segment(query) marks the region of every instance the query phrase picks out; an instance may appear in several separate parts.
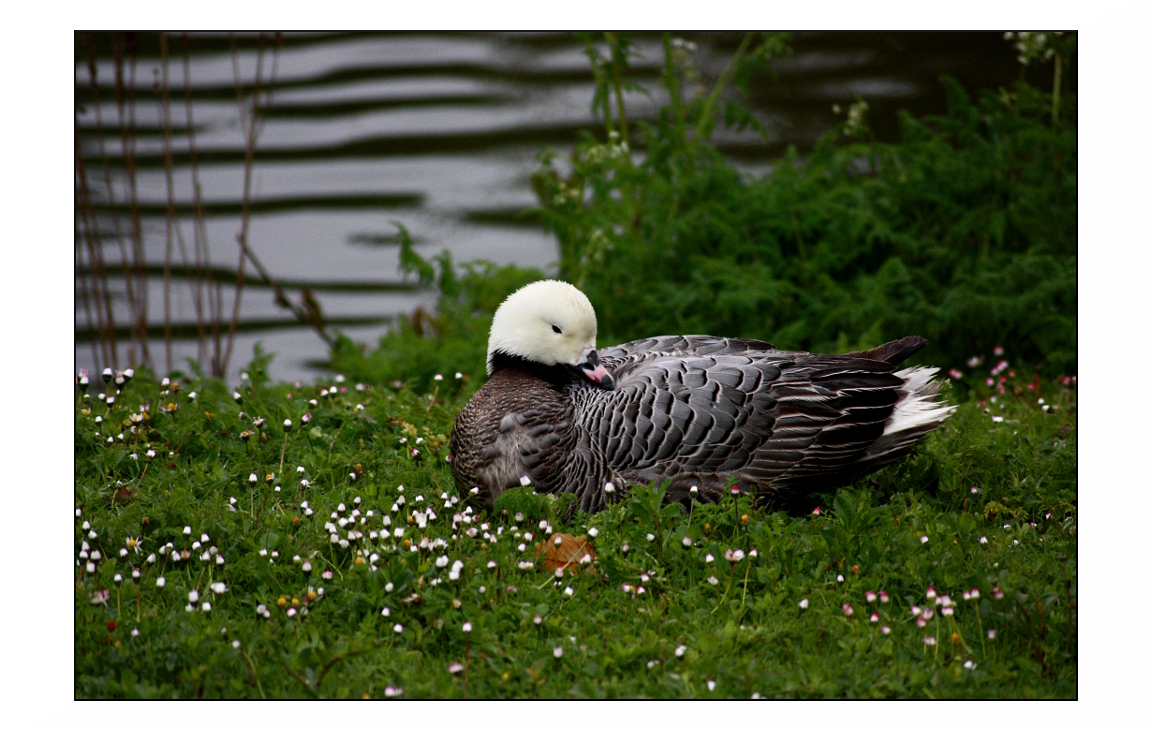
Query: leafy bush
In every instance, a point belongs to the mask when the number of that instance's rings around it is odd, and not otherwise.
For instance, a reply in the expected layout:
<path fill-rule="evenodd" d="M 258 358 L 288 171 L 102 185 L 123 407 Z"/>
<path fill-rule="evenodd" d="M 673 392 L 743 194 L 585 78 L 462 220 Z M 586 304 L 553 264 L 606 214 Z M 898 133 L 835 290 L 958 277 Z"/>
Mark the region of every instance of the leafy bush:
<path fill-rule="evenodd" d="M 766 339 L 781 348 L 826 351 L 868 348 L 911 333 L 930 339 L 923 361 L 957 366 L 971 355 L 1004 343 L 1028 363 L 1042 363 L 1054 372 L 1076 370 L 1076 141 L 1074 100 L 1065 98 L 1058 124 L 1053 125 L 1050 98 L 1026 85 L 972 102 L 959 84 L 945 77 L 949 113 L 919 120 L 902 114 L 902 142 L 887 145 L 869 139 L 863 103 L 855 104 L 843 126 L 826 134 L 805 160 L 793 148 L 762 178 L 741 175 L 700 134 L 705 111 L 677 99 L 683 67 L 670 52 L 665 84 L 673 98 L 654 125 L 639 125 L 647 154 L 637 163 L 621 133 L 613 128 L 605 145 L 589 139 L 571 156 L 569 175 L 561 175 L 554 155 L 545 155 L 535 181 L 546 219 L 561 243 L 561 276 L 581 286 L 595 306 L 605 343 L 667 333 L 705 333 Z"/>
<path fill-rule="evenodd" d="M 500 267 L 490 262 L 480 261 L 467 263 L 458 272 L 448 251 L 444 251 L 429 262 L 415 253 L 409 231 L 397 223 L 400 236 L 402 273 L 417 275 L 422 286 L 436 288 L 439 294 L 436 312 L 419 309 L 411 315 L 399 317 L 395 328 L 381 338 L 378 349 L 368 353 L 364 347 L 341 335 L 333 352 L 333 367 L 350 378 L 376 383 L 403 382 L 410 386 L 425 389 L 437 382 L 450 389 L 462 385 L 466 388 L 482 382 L 485 371 L 487 339 L 492 316 L 501 302 L 516 289 L 545 276 L 538 270 L 507 265 Z M 439 382 L 434 380 L 437 374 L 447 380 Z"/>
<path fill-rule="evenodd" d="M 744 45 L 711 93 L 686 98 L 683 89 L 693 74 L 685 48 L 666 39 L 664 84 L 671 98 L 655 122 L 631 125 L 646 154 L 636 160 L 622 101 L 630 49 L 626 40 L 610 35 L 612 54 L 604 59 L 589 45 L 599 85 L 593 108 L 605 118 L 604 141 L 588 137 L 563 164 L 553 152 L 544 153 L 533 181 L 542 208 L 537 211 L 560 242 L 559 276 L 585 290 L 597 311 L 602 345 L 659 334 L 698 333 L 761 338 L 781 348 L 833 352 L 867 348 L 911 333 L 927 337 L 931 343 L 918 360 L 953 367 L 997 344 L 1007 346 L 1020 363 L 1040 366 L 1050 374 L 1076 371 L 1076 100 L 1066 94 L 1055 115 L 1052 97 L 1023 83 L 974 103 L 957 83 L 945 77 L 949 112 L 941 117 L 901 117 L 902 141 L 889 145 L 871 139 L 863 101 L 851 107 L 842 125 L 826 134 L 806 158 L 792 148 L 762 178 L 741 174 L 708 142 L 725 84 L 787 49 L 779 37 Z M 436 372 L 459 370 L 479 376 L 487 327 L 500 298 L 541 273 L 475 261 L 457 275 L 446 252 L 435 259 L 440 270 L 414 253 L 407 243 L 401 268 L 441 291 L 438 313 L 404 318 L 376 352 L 364 357 L 345 341 L 336 354 L 336 368 L 374 380 L 412 378 L 424 384 Z M 753 117 L 726 101 L 723 116 L 731 124 L 755 126 Z"/>

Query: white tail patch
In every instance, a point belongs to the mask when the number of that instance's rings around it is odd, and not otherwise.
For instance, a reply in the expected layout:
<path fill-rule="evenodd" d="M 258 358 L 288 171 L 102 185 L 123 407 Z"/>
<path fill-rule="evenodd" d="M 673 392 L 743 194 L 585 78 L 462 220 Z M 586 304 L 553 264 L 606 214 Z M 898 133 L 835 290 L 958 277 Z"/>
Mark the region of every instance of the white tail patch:
<path fill-rule="evenodd" d="M 901 370 L 893 374 L 904 380 L 905 384 L 899 391 L 900 395 L 892 413 L 885 424 L 883 436 L 925 427 L 934 428 L 945 420 L 955 411 L 956 407 L 945 405 L 933 400 L 938 395 L 940 383 L 932 379 L 939 369 L 935 367 L 924 367 L 920 366 Z"/>

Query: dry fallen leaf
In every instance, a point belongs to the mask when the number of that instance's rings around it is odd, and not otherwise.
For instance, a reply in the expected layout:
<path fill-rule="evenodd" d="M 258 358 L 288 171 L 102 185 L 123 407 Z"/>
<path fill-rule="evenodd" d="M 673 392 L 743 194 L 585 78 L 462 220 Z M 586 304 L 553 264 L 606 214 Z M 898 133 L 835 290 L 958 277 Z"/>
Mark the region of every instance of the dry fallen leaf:
<path fill-rule="evenodd" d="M 584 556 L 590 557 L 586 571 L 590 573 L 594 571 L 590 563 L 596 559 L 595 552 L 586 535 L 579 537 L 564 533 L 558 533 L 547 537 L 536 546 L 535 554 L 538 558 L 542 553 L 544 557 L 544 570 L 553 574 L 557 568 L 564 568 L 575 574 Z"/>

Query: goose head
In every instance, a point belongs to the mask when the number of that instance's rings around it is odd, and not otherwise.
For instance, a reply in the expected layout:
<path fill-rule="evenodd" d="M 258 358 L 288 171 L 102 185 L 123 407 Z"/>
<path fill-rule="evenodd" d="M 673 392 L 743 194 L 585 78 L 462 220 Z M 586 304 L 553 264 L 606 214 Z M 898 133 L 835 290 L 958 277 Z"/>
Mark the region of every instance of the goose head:
<path fill-rule="evenodd" d="M 588 298 L 577 288 L 567 283 L 555 280 L 543 280 L 526 285 L 509 296 L 496 311 L 490 331 L 487 354 L 487 373 L 492 374 L 497 354 L 512 356 L 546 366 L 563 366 L 596 385 L 608 389 L 615 387 L 613 380 L 599 360 L 596 351 L 597 322 L 595 312 Z"/>

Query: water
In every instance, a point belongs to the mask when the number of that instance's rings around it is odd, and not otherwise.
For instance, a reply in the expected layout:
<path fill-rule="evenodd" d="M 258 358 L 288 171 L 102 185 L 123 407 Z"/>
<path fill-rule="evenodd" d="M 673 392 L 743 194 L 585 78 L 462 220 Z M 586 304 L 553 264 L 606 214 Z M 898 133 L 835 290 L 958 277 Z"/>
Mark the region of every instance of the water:
<path fill-rule="evenodd" d="M 250 248 L 295 303 L 310 289 L 329 323 L 357 341 L 374 344 L 393 316 L 434 303 L 433 294 L 415 289 L 397 273 L 396 221 L 411 230 L 425 256 L 448 248 L 457 262 L 480 258 L 554 271 L 558 253 L 555 238 L 515 216 L 535 204 L 529 180 L 538 153 L 548 147 L 567 154 L 582 131 L 599 129 L 589 111 L 594 87 L 582 41 L 564 34 L 475 34 L 287 35 L 278 50 L 272 99 L 263 106 L 251 182 Z M 794 35 L 794 54 L 778 63 L 778 79 L 760 78 L 750 92 L 750 106 L 770 133 L 767 146 L 750 134 L 718 134 L 721 150 L 743 169 L 761 174 L 787 145 L 807 148 L 836 121 L 831 106 L 866 99 L 872 128 L 881 140 L 897 138 L 896 109 L 922 114 L 944 111 L 939 74 L 954 75 L 970 90 L 1008 85 L 1020 75 L 1014 51 L 998 34 L 816 33 Z M 200 357 L 193 280 L 184 269 L 197 247 L 181 36 L 169 36 L 168 84 L 171 90 L 172 201 L 177 215 L 171 235 L 169 310 L 175 333 L 171 365 L 164 347 L 165 263 L 169 248 L 167 172 L 159 85 L 162 62 L 157 34 L 136 36 L 135 123 L 136 192 L 146 267 L 133 294 L 147 297 L 151 358 L 159 373 L 186 368 L 184 358 Z M 95 209 L 95 224 L 77 214 L 76 367 L 107 366 L 94 343 L 96 301 L 89 297 L 90 240 L 103 251 L 113 321 L 120 325 L 118 368 L 134 364 L 141 355 L 128 347 L 129 298 L 120 245 L 131 251 L 129 200 L 114 76 L 113 41 L 124 36 L 78 34 L 76 44 L 77 136 Z M 228 35 L 196 34 L 188 40 L 190 92 L 207 266 L 222 282 L 222 319 L 231 316 L 239 251 L 245 148 Z M 275 379 L 311 379 L 321 373 L 328 348 L 316 332 L 282 308 L 248 263 L 228 376 L 233 383 L 257 341 L 276 356 L 270 371 Z M 650 118 L 663 99 L 657 83 L 662 62 L 660 36 L 637 36 L 636 80 L 653 93 L 627 97 L 629 119 Z M 717 76 L 740 41 L 740 35 L 692 34 L 694 62 L 707 80 Z M 239 75 L 250 94 L 259 57 L 255 36 L 237 38 Z M 95 39 L 98 105 L 88 68 L 89 38 Z M 264 54 L 262 72 L 266 84 L 273 54 Z M 97 111 L 105 132 L 101 155 Z"/>

